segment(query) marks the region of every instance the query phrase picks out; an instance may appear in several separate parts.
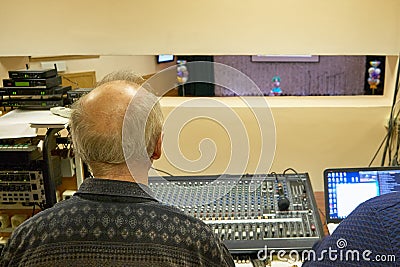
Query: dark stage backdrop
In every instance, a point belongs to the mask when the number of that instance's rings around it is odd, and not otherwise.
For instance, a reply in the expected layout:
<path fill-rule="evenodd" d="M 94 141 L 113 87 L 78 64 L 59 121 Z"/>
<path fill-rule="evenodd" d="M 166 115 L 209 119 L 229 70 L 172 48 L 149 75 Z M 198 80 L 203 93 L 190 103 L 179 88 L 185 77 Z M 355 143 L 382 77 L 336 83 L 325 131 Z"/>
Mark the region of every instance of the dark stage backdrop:
<path fill-rule="evenodd" d="M 315 95 L 363 95 L 367 93 L 365 92 L 367 56 L 319 56 L 319 62 L 258 62 L 252 61 L 252 56 L 214 56 L 214 62 L 228 65 L 242 72 L 255 82 L 264 95 L 268 95 L 273 87 L 272 78 L 277 75 L 281 77 L 281 82 L 280 86 L 284 95 L 306 96 Z M 229 90 L 215 85 L 215 96 L 233 96 L 235 94 Z M 235 87 L 237 91 L 237 95 L 251 95 L 253 90 L 247 90 L 247 88 L 241 88 L 239 84 Z M 218 75 L 215 75 L 216 82 L 218 82 Z"/>

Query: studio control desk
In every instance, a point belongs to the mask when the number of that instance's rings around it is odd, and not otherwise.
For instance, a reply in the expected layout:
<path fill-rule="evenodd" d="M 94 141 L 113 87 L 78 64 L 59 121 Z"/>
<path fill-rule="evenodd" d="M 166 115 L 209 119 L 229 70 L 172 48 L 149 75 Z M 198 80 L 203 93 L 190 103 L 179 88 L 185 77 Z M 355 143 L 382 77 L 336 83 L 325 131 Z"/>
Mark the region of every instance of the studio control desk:
<path fill-rule="evenodd" d="M 267 266 L 259 258 L 261 250 L 276 251 L 283 250 L 287 251 L 294 250 L 300 251 L 309 249 L 326 234 L 321 219 L 315 196 L 307 173 L 295 174 L 270 174 L 238 175 L 174 177 L 149 177 L 149 186 L 154 192 L 156 198 L 165 203 L 177 207 L 187 214 L 200 219 L 210 226 L 213 231 L 225 244 L 235 259 L 252 262 L 253 266 Z M 323 201 L 323 195 L 318 194 L 318 199 Z"/>

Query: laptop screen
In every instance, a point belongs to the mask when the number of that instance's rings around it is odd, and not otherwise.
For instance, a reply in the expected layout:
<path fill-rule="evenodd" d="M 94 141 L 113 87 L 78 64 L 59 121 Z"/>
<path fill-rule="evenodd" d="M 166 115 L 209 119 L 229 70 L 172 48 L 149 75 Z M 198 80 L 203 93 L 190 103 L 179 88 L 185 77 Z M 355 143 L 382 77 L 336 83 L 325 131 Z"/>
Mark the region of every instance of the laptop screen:
<path fill-rule="evenodd" d="M 359 168 L 342 168 L 328 169 L 324 171 L 325 200 L 326 210 L 327 223 L 337 223 L 348 216 L 358 205 L 367 200 L 376 196 L 396 191 L 400 191 L 400 166 L 398 167 L 381 167 Z"/>

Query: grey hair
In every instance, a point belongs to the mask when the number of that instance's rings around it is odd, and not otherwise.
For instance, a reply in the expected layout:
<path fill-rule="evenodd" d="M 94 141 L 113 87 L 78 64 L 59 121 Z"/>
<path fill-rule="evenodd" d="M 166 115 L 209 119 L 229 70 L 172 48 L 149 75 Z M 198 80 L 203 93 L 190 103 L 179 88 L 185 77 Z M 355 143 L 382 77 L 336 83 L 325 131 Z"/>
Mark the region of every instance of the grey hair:
<path fill-rule="evenodd" d="M 104 77 L 97 85 L 100 86 L 115 81 L 120 81 L 137 89 L 137 92 L 128 107 L 120 112 L 115 114 L 117 116 L 110 118 L 110 126 L 100 132 L 96 126 L 97 122 L 88 116 L 84 102 L 85 96 L 73 104 L 70 120 L 70 124 L 75 153 L 94 171 L 95 168 L 102 172 L 111 168 L 117 164 L 123 163 L 130 159 L 137 160 L 149 160 L 156 146 L 162 132 L 163 117 L 158 99 L 154 94 L 140 86 L 144 81 L 140 76 L 128 71 L 118 71 L 110 74 Z M 99 107 L 99 112 L 108 112 L 102 111 Z"/>
<path fill-rule="evenodd" d="M 123 142 L 123 147 L 125 154 L 125 158 L 128 159 L 132 158 L 134 160 L 139 161 L 150 158 L 154 151 L 158 140 L 162 132 L 163 117 L 158 99 L 155 95 L 142 88 L 139 89 L 126 110 L 124 121 L 122 134 Z"/>
<path fill-rule="evenodd" d="M 141 76 L 134 72 L 129 70 L 122 70 L 110 73 L 105 76 L 97 83 L 96 87 L 100 87 L 99 86 L 112 81 L 116 81 L 118 80 L 130 82 L 140 85 L 142 85 L 145 83 L 145 79 Z M 151 93 L 151 90 L 147 90 L 150 91 Z"/>

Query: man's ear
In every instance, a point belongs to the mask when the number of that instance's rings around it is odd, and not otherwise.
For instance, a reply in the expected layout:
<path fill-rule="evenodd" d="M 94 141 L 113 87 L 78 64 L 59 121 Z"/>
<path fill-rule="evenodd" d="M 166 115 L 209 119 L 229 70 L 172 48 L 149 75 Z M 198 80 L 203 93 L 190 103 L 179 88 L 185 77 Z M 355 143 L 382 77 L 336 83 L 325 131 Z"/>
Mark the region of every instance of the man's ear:
<path fill-rule="evenodd" d="M 162 153 L 162 135 L 161 133 L 158 139 L 153 153 L 151 157 L 152 160 L 156 160 L 160 158 Z"/>

